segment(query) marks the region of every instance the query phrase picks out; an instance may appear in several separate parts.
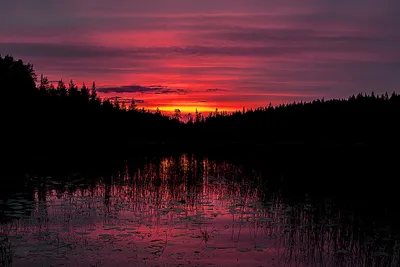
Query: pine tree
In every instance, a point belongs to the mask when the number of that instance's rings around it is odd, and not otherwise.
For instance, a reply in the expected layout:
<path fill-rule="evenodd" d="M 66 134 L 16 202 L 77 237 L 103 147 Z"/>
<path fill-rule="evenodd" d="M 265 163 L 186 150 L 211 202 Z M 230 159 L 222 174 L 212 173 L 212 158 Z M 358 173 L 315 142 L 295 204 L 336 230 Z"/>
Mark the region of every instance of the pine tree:
<path fill-rule="evenodd" d="M 85 103 L 89 102 L 90 97 L 90 93 L 88 88 L 86 87 L 85 83 L 83 83 L 80 91 L 80 95 L 81 97 Z"/>
<path fill-rule="evenodd" d="M 79 93 L 78 88 L 72 79 L 71 79 L 68 85 L 68 95 L 72 98 L 77 99 L 79 97 Z"/>
<path fill-rule="evenodd" d="M 193 117 L 191 113 L 188 113 L 188 122 L 186 123 L 190 124 L 193 124 Z"/>
<path fill-rule="evenodd" d="M 173 117 L 175 120 L 180 120 L 182 117 L 180 109 L 175 109 Z"/>
<path fill-rule="evenodd" d="M 62 79 L 58 82 L 57 88 L 57 92 L 58 96 L 65 97 L 67 96 L 67 89 Z"/>
<path fill-rule="evenodd" d="M 48 91 L 50 86 L 50 84 L 47 77 L 43 76 L 43 74 L 41 74 L 39 87 L 38 88 L 40 92 L 44 93 Z"/>
<path fill-rule="evenodd" d="M 198 112 L 197 108 L 196 107 L 195 118 L 195 123 L 200 123 L 202 118 L 202 114 Z"/>
<path fill-rule="evenodd" d="M 125 101 L 121 101 L 120 108 L 122 111 L 126 111 L 127 107 L 126 109 L 126 105 Z"/>
<path fill-rule="evenodd" d="M 129 106 L 129 110 L 132 111 L 137 111 L 137 105 L 135 100 L 134 99 L 133 97 L 131 100 L 131 102 Z"/>
<path fill-rule="evenodd" d="M 97 95 L 97 91 L 96 86 L 94 81 L 92 84 L 92 86 L 90 94 L 90 102 L 93 103 L 99 103 L 99 100 Z"/>

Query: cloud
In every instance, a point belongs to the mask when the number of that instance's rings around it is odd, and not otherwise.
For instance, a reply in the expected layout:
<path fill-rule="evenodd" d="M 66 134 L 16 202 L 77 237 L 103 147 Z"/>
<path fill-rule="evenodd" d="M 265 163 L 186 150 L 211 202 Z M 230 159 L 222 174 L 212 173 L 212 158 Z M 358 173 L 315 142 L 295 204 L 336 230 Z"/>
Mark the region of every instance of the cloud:
<path fill-rule="evenodd" d="M 263 29 L 251 27 L 238 27 L 228 30 L 207 32 L 198 34 L 198 37 L 216 43 L 215 45 L 197 45 L 134 47 L 113 47 L 101 45 L 68 43 L 20 42 L 0 42 L 0 51 L 23 58 L 27 57 L 42 61 L 46 59 L 64 59 L 63 63 L 52 67 L 61 70 L 86 70 L 93 73 L 110 72 L 130 72 L 124 65 L 130 65 L 135 72 L 144 72 L 155 71 L 157 68 L 164 72 L 174 69 L 156 65 L 159 59 L 168 60 L 178 58 L 207 58 L 211 57 L 230 58 L 247 58 L 277 60 L 290 58 L 298 60 L 302 57 L 308 57 L 312 55 L 323 55 L 341 54 L 349 59 L 354 58 L 358 59 L 373 58 L 378 61 L 387 60 L 395 60 L 400 61 L 400 56 L 397 50 L 400 45 L 400 35 L 373 35 L 364 33 L 319 31 L 310 29 L 292 29 L 288 28 L 274 29 Z M 197 69 L 183 68 L 182 72 L 188 75 L 208 71 L 212 68 Z M 95 61 L 102 60 L 101 65 L 96 67 Z M 103 64 L 109 63 L 108 68 Z M 219 67 L 220 71 L 223 71 L 223 67 Z M 77 61 L 83 62 L 78 65 Z M 116 64 L 121 65 L 120 69 Z"/>
<path fill-rule="evenodd" d="M 106 100 L 118 100 L 119 103 L 130 104 L 132 102 L 132 98 L 125 98 L 117 96 L 113 96 L 111 97 L 104 97 L 101 99 Z M 138 104 L 142 104 L 146 102 L 145 100 L 139 99 L 134 99 L 135 103 Z"/>
<path fill-rule="evenodd" d="M 218 51 L 219 48 L 208 50 L 201 48 L 188 48 L 186 49 L 198 51 L 198 53 L 212 53 L 230 54 L 250 56 L 278 57 L 290 55 L 312 54 L 321 53 L 344 52 L 359 54 L 363 52 L 371 54 L 376 53 L 396 55 L 397 48 L 400 44 L 400 35 L 396 36 L 390 36 L 377 34 L 373 35 L 367 33 L 339 31 L 325 31 L 313 29 L 291 28 L 234 28 L 230 30 L 215 31 L 204 34 L 204 37 L 226 43 L 229 42 L 236 44 L 236 47 L 228 47 L 222 51 Z M 246 51 L 243 48 L 250 45 L 257 45 Z M 237 47 L 241 43 L 244 47 Z"/>
<path fill-rule="evenodd" d="M 286 96 L 290 98 L 333 96 L 340 97 L 359 91 L 390 90 L 400 83 L 400 52 L 400 31 L 399 0 L 306 0 L 302 1 L 292 0 L 271 1 L 259 0 L 204 0 L 200 1 L 174 0 L 112 0 L 68 0 L 68 5 L 61 1 L 43 0 L 2 0 L 0 4 L 0 50 L 2 54 L 10 54 L 27 62 L 33 63 L 38 74 L 42 73 L 52 80 L 71 78 L 78 82 L 95 80 L 102 94 L 113 94 L 123 97 L 125 93 L 143 94 L 147 105 L 175 99 L 212 102 L 216 100 L 227 103 L 246 101 L 255 105 L 259 101 Z M 186 89 L 166 87 L 170 84 L 178 84 Z M 231 88 L 230 93 L 218 88 Z M 133 81 L 146 86 L 132 85 Z"/>
<path fill-rule="evenodd" d="M 227 89 L 213 88 L 209 88 L 211 89 L 206 89 L 206 92 L 226 92 L 231 91 Z"/>
<path fill-rule="evenodd" d="M 184 95 L 188 93 L 188 90 L 182 89 L 162 89 L 161 91 L 154 93 L 157 94 L 171 94 Z"/>
<path fill-rule="evenodd" d="M 272 37 L 276 40 L 268 40 L 268 36 L 258 36 L 250 32 L 248 33 L 227 33 L 213 34 L 214 38 L 218 38 L 222 40 L 227 40 L 232 37 L 236 38 L 237 45 L 233 46 L 200 46 L 194 45 L 182 46 L 120 48 L 98 46 L 70 44 L 26 43 L 0 43 L 0 50 L 7 54 L 17 55 L 22 58 L 26 56 L 40 58 L 60 58 L 68 60 L 77 59 L 81 60 L 90 59 L 125 59 L 132 58 L 136 60 L 154 60 L 158 58 L 175 58 L 180 56 L 191 57 L 209 57 L 213 56 L 236 57 L 279 58 L 290 56 L 294 56 L 306 53 L 348 52 L 357 53 L 364 52 L 393 54 L 400 43 L 400 38 L 380 38 L 349 36 L 321 37 L 314 34 L 308 37 L 295 34 L 292 36 Z M 265 45 L 252 47 L 248 45 L 253 39 L 262 38 L 266 41 Z"/>
<path fill-rule="evenodd" d="M 163 90 L 163 87 L 149 87 L 137 85 L 126 85 L 128 86 L 112 87 L 102 88 L 98 88 L 98 91 L 104 93 L 154 93 L 159 92 Z"/>
<path fill-rule="evenodd" d="M 77 59 L 100 58 L 108 58 L 132 56 L 144 58 L 149 58 L 146 55 L 147 52 L 153 52 L 152 49 L 131 49 L 125 49 L 113 47 L 100 46 L 66 43 L 45 43 L 37 42 L 33 43 L 29 42 L 0 42 L 0 50 L 10 54 L 14 54 L 22 57 L 26 56 L 44 58 L 58 58 L 69 59 L 73 58 Z"/>
<path fill-rule="evenodd" d="M 164 86 L 149 86 L 133 85 L 129 85 L 127 86 L 113 87 L 99 88 L 98 91 L 102 93 L 115 93 L 119 94 L 128 93 L 132 93 L 153 94 L 170 94 L 183 95 L 188 93 L 188 90 L 182 89 L 177 88 L 177 89 L 172 88 L 168 88 Z"/>

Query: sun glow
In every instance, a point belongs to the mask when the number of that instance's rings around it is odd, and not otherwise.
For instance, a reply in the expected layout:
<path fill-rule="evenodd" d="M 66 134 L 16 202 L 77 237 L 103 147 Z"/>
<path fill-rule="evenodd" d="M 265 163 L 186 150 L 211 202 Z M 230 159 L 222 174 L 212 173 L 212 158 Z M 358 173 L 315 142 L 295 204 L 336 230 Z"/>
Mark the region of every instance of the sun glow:
<path fill-rule="evenodd" d="M 183 113 L 195 113 L 197 109 L 197 111 L 202 113 L 207 112 L 214 112 L 216 108 L 217 107 L 194 105 L 170 105 L 172 106 L 167 106 L 159 107 L 160 111 L 173 112 L 178 109 Z M 229 112 L 235 111 L 235 109 L 233 109 L 227 108 L 229 109 L 223 108 L 225 109 L 221 109 L 221 110 Z M 151 111 L 154 111 L 158 108 L 156 107 L 149 107 L 151 108 L 147 108 Z"/>

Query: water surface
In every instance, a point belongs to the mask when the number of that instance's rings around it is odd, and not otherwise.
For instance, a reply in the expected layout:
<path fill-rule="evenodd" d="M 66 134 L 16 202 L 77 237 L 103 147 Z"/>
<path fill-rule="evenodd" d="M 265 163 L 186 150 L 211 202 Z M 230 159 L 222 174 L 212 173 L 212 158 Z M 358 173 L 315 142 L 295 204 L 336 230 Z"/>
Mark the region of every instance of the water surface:
<path fill-rule="evenodd" d="M 317 204 L 308 200 L 293 202 L 278 191 L 268 189 L 267 179 L 257 170 L 247 169 L 224 162 L 217 162 L 184 155 L 178 158 L 165 158 L 150 162 L 139 168 L 122 171 L 112 176 L 89 178 L 77 174 L 61 179 L 39 176 L 31 177 L 27 180 L 25 189 L 0 201 L 2 209 L 2 222 L 0 226 L 0 266 L 190 266 L 399 266 L 399 239 L 386 230 L 368 232 L 357 229 L 355 219 L 351 213 L 343 213 L 329 200 Z"/>

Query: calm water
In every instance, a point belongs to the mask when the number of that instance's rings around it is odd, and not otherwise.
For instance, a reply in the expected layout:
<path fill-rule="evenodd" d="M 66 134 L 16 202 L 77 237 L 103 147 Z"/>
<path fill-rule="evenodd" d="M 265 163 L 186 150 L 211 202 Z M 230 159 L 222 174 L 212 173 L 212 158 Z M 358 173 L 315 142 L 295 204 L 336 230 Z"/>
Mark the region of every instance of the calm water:
<path fill-rule="evenodd" d="M 294 203 L 284 198 L 281 193 L 267 190 L 265 180 L 257 170 L 248 170 L 226 163 L 217 163 L 203 159 L 199 160 L 185 155 L 179 158 L 167 158 L 147 164 L 140 168 L 121 172 L 117 175 L 89 179 L 76 175 L 60 180 L 53 177 L 30 177 L 23 191 L 0 201 L 2 220 L 0 227 L 0 266 L 227 266 L 399 266 L 399 240 L 390 233 L 365 233 L 353 226 L 354 218 L 335 209 L 333 203 L 327 200 L 319 207 L 308 201 Z"/>

